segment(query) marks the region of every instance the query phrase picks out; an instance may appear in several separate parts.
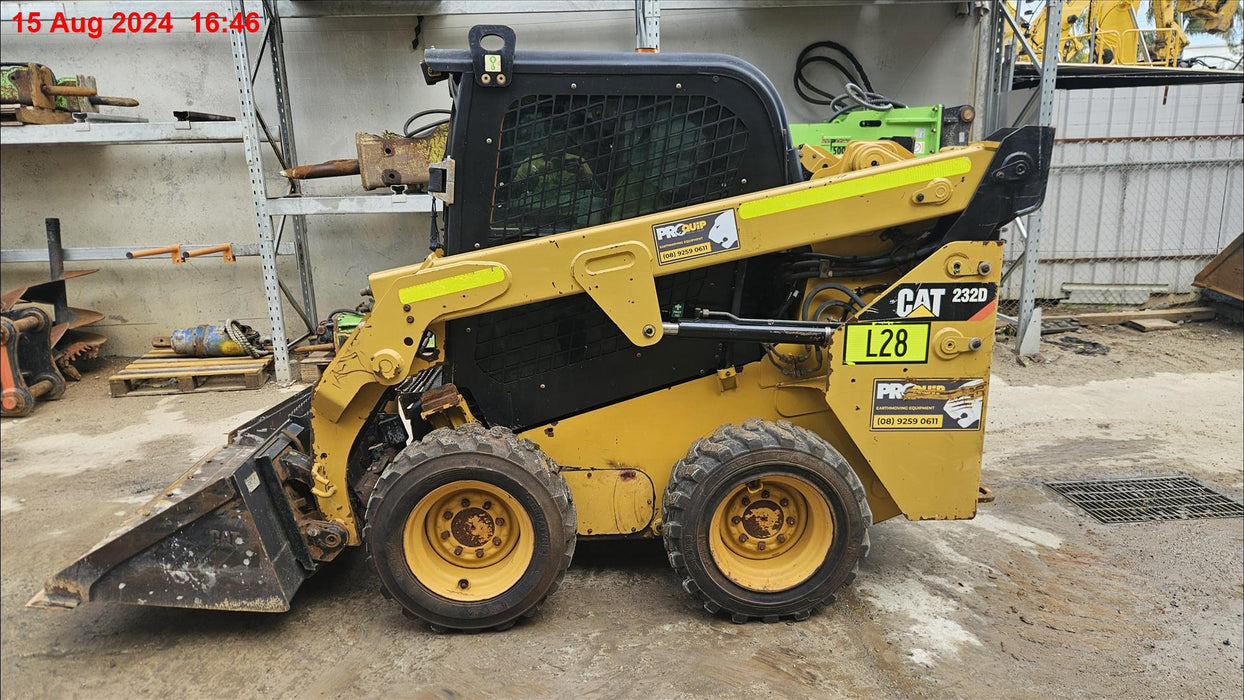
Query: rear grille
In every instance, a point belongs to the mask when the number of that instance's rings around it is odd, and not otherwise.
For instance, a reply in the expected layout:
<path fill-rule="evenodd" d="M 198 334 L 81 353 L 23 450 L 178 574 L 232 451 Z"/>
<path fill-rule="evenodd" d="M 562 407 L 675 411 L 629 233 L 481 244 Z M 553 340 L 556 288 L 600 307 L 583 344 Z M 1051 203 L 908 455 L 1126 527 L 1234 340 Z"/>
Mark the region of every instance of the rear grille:
<path fill-rule="evenodd" d="M 528 95 L 512 103 L 504 116 L 494 189 L 489 245 L 498 245 L 624 219 L 722 198 L 744 190 L 738 176 L 749 134 L 741 119 L 709 96 L 699 95 L 677 96 L 641 95 Z"/>
<path fill-rule="evenodd" d="M 1239 517 L 1244 516 L 1244 504 L 1232 500 L 1189 477 L 1177 476 L 1173 477 L 1151 477 L 1090 481 L 1047 482 L 1045 485 L 1103 523 L 1129 523 L 1149 521 Z"/>

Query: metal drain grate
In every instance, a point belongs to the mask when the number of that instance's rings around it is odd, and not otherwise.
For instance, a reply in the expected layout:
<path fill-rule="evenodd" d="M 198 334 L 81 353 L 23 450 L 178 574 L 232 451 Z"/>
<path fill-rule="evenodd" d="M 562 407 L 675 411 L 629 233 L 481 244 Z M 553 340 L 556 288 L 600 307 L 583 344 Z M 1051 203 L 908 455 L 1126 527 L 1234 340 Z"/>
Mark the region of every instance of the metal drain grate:
<path fill-rule="evenodd" d="M 1089 481 L 1046 482 L 1046 486 L 1081 508 L 1102 523 L 1127 523 L 1166 520 L 1239 517 L 1244 516 L 1244 504 L 1232 500 L 1189 477 L 1152 477 Z"/>

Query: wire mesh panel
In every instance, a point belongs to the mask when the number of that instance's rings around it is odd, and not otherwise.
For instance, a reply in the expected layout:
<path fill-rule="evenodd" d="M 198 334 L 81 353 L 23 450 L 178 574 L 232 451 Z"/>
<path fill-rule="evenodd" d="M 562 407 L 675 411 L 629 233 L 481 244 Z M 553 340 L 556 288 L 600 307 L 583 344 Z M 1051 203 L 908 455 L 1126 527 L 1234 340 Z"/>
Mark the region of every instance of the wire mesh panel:
<path fill-rule="evenodd" d="M 480 371 L 502 383 L 512 383 L 619 353 L 635 354 L 634 346 L 588 295 L 580 295 L 559 301 L 555 307 L 549 304 L 534 304 L 481 315 L 474 356 Z M 702 269 L 657 279 L 658 302 L 666 308 L 681 299 L 705 297 L 720 293 L 705 287 L 711 283 L 707 270 Z"/>
<path fill-rule="evenodd" d="M 1059 92 L 1058 129 L 1044 211 L 1036 301 L 1039 306 L 1084 310 L 1094 307 L 1140 307 L 1188 300 L 1193 277 L 1244 229 L 1244 112 L 1239 85 L 1192 86 Z M 1004 298 L 1019 299 L 1020 275 L 1011 275 L 1002 292 Z M 1021 237 L 1012 233 L 1007 257 L 1016 259 L 1024 250 Z"/>
<path fill-rule="evenodd" d="M 1046 486 L 1079 507 L 1102 523 L 1129 523 L 1162 520 L 1239 517 L 1244 516 L 1244 504 L 1232 500 L 1189 477 L 1178 476 L 1090 481 L 1047 482 Z"/>
<path fill-rule="evenodd" d="M 512 103 L 504 117 L 492 212 L 490 244 L 498 244 L 571 230 L 721 198 L 736 179 L 749 134 L 741 120 L 711 97 L 703 95 L 528 95 Z"/>

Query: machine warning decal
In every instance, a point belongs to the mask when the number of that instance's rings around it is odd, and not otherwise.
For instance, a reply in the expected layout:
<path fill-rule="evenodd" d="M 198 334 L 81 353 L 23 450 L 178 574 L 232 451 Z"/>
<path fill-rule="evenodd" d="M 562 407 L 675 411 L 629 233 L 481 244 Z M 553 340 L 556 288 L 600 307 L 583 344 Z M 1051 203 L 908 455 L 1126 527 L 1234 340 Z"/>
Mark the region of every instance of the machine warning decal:
<path fill-rule="evenodd" d="M 852 323 L 844 327 L 844 342 L 843 360 L 846 365 L 896 363 L 917 364 L 926 363 L 928 359 L 929 327 L 928 323 Z"/>
<path fill-rule="evenodd" d="M 996 308 L 997 285 L 993 283 L 906 283 L 897 285 L 875 301 L 860 315 L 861 320 L 923 319 L 946 321 L 973 321 L 986 319 Z"/>
<path fill-rule="evenodd" d="M 983 378 L 965 379 L 878 379 L 874 381 L 871 427 L 873 431 L 892 430 L 980 430 L 986 387 Z"/>
<path fill-rule="evenodd" d="M 653 229 L 658 257 L 658 264 L 662 265 L 739 248 L 740 242 L 734 210 L 731 209 L 702 216 L 654 226 Z"/>

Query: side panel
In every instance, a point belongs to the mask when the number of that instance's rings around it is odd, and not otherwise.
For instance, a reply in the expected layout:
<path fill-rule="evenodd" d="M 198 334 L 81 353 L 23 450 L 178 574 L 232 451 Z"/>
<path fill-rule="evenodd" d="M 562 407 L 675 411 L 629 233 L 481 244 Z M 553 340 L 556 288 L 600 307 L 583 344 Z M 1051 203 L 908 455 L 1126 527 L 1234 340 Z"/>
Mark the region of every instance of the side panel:
<path fill-rule="evenodd" d="M 746 365 L 728 380 L 712 375 L 538 427 L 519 435 L 535 442 L 558 464 L 571 468 L 631 468 L 650 477 L 658 498 L 656 513 L 646 532 L 654 535 L 661 518 L 659 501 L 668 483 L 674 464 L 684 456 L 695 440 L 711 435 L 718 426 L 727 423 L 741 423 L 752 416 L 773 421 L 786 420 L 816 432 L 838 448 L 853 466 L 866 486 L 876 521 L 884 520 L 900 513 L 873 475 L 870 467 L 823 401 L 824 376 L 811 392 L 802 386 L 781 387 L 773 385 L 778 374 L 766 360 Z M 586 480 L 568 479 L 581 521 L 615 521 L 612 513 L 596 513 L 591 509 L 611 507 L 611 501 L 597 498 L 584 488 Z M 816 411 L 787 416 L 779 412 L 779 405 L 792 401 L 802 406 L 801 397 L 813 399 Z M 629 532 L 597 532 L 592 534 L 633 534 Z"/>
<path fill-rule="evenodd" d="M 828 350 L 832 362 L 827 401 L 902 511 L 910 519 L 963 519 L 975 516 L 979 485 L 987 395 L 997 310 L 996 292 L 1001 268 L 1002 242 L 965 242 L 948 243 L 879 297 L 859 316 L 863 320 L 838 330 Z M 904 335 L 903 353 L 897 353 L 898 334 Z"/>

